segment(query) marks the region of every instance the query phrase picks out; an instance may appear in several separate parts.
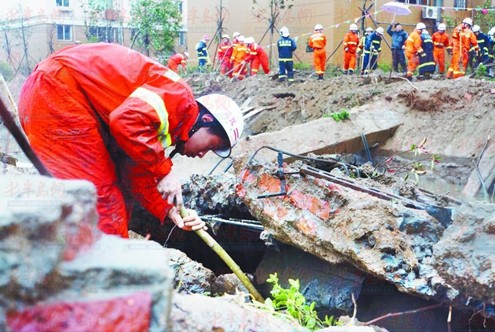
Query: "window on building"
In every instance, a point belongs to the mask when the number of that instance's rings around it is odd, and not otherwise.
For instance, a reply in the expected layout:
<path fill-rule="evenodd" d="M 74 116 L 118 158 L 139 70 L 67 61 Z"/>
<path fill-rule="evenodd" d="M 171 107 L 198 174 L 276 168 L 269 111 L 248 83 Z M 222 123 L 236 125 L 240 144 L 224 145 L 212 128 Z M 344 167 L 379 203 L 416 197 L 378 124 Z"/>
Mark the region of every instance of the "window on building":
<path fill-rule="evenodd" d="M 71 41 L 72 39 L 72 26 L 70 25 L 57 25 L 57 39 L 63 41 Z"/>
<path fill-rule="evenodd" d="M 186 46 L 186 33 L 184 32 L 179 32 L 179 36 L 178 41 L 179 46 Z"/>
<path fill-rule="evenodd" d="M 69 7 L 69 0 L 56 0 L 56 5 L 58 6 L 65 7 Z"/>
<path fill-rule="evenodd" d="M 122 36 L 121 32 L 119 28 L 107 27 L 99 27 L 93 26 L 89 28 L 89 32 L 91 36 L 97 39 L 98 41 L 112 43 L 121 43 L 122 41 Z"/>
<path fill-rule="evenodd" d="M 463 9 L 467 8 L 467 0 L 454 0 L 454 7 L 456 8 Z"/>

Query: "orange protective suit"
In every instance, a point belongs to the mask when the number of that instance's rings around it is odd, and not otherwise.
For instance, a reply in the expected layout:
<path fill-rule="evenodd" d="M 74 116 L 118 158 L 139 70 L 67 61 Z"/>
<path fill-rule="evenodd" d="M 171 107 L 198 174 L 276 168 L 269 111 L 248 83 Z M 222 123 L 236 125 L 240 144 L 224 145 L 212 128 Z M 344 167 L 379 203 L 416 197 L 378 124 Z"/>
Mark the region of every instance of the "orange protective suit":
<path fill-rule="evenodd" d="M 451 49 L 448 35 L 444 32 L 437 31 L 432 35 L 432 39 L 434 46 L 434 60 L 438 68 L 439 73 L 443 74 L 445 70 L 445 49 Z"/>
<path fill-rule="evenodd" d="M 220 64 L 220 70 L 221 74 L 226 75 L 227 73 L 231 74 L 232 67 L 230 61 L 231 55 L 232 57 L 233 45 L 229 42 L 231 41 L 223 42 L 219 44 L 219 45 L 217 53 L 217 57 Z"/>
<path fill-rule="evenodd" d="M 157 182 L 171 172 L 172 161 L 165 156 L 165 148 L 181 141 L 187 141 L 189 132 L 196 120 L 199 110 L 190 87 L 173 71 L 138 52 L 116 44 L 95 43 L 64 48 L 38 64 L 23 86 L 19 104 L 19 114 L 20 120 L 34 150 L 47 168 L 55 177 L 63 179 L 85 179 L 94 183 L 97 190 L 97 209 L 100 217 L 98 225 L 103 232 L 128 237 L 128 223 L 133 201 L 137 200 L 156 217 L 163 221 L 171 207 L 157 190 Z"/>
<path fill-rule="evenodd" d="M 168 67 L 169 68 L 175 72 L 178 72 L 178 67 L 180 64 L 185 71 L 187 64 L 187 60 L 186 56 L 180 53 L 177 53 L 175 54 L 169 58 L 167 65 Z"/>
<path fill-rule="evenodd" d="M 464 76 L 469 60 L 469 55 L 468 53 L 471 48 L 474 50 L 479 50 L 477 39 L 476 35 L 468 28 L 464 28 L 462 24 L 455 28 L 452 37 L 452 56 L 450 65 L 447 74 L 447 78 L 456 78 Z M 462 68 L 460 68 L 459 64 L 462 60 Z"/>
<path fill-rule="evenodd" d="M 359 38 L 357 34 L 352 32 L 349 32 L 345 35 L 343 44 L 344 46 L 344 72 L 348 72 L 353 73 L 355 70 L 356 66 L 357 50 L 359 42 Z"/>
<path fill-rule="evenodd" d="M 265 74 L 267 74 L 270 72 L 268 56 L 265 51 L 261 46 L 256 43 L 249 44 L 249 53 L 246 58 L 245 62 L 251 63 L 250 70 L 250 75 L 257 75 L 260 64 Z"/>
<path fill-rule="evenodd" d="M 247 66 L 245 60 L 247 56 L 249 51 L 247 45 L 243 43 L 234 44 L 233 50 L 231 58 L 231 63 L 233 66 L 233 76 L 239 79 L 244 79 L 247 74 Z"/>
<path fill-rule="evenodd" d="M 415 29 L 414 31 L 410 33 L 405 43 L 405 54 L 408 60 L 407 67 L 407 77 L 411 77 L 418 66 L 419 62 L 418 54 L 423 52 L 422 46 L 421 48 L 422 42 L 421 37 L 419 31 Z"/>
<path fill-rule="evenodd" d="M 320 32 L 316 32 L 310 37 L 308 41 L 308 45 L 314 50 L 313 55 L 315 73 L 318 75 L 321 75 L 325 73 L 326 65 L 326 53 L 325 49 L 326 43 L 326 36 Z"/>

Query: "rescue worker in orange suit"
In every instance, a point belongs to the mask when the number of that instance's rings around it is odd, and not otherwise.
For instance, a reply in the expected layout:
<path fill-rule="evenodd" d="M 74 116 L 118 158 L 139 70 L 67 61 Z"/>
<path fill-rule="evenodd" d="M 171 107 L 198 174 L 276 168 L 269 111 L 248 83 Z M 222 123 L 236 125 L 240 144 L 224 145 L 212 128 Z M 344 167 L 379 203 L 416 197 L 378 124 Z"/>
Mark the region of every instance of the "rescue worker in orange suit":
<path fill-rule="evenodd" d="M 446 49 L 451 54 L 451 48 L 449 40 L 449 36 L 445 33 L 446 29 L 446 25 L 443 23 L 438 24 L 438 31 L 433 34 L 432 39 L 434 46 L 434 60 L 440 74 L 444 74 L 445 70 L 445 53 Z"/>
<path fill-rule="evenodd" d="M 472 47 L 476 51 L 480 50 L 479 49 L 476 36 L 471 30 L 472 23 L 472 19 L 468 17 L 464 19 L 462 23 L 454 29 L 452 36 L 452 50 L 453 54 L 451 60 L 450 66 L 447 73 L 446 78 L 456 78 L 464 76 L 469 60 L 468 52 Z M 462 62 L 462 68 L 460 68 L 459 62 L 463 61 Z"/>
<path fill-rule="evenodd" d="M 231 66 L 230 59 L 232 55 L 233 47 L 229 37 L 227 34 L 223 34 L 225 35 L 222 35 L 222 41 L 219 45 L 218 49 L 217 54 L 218 61 L 220 65 L 220 72 L 222 75 L 226 75 L 230 72 L 232 68 Z"/>
<path fill-rule="evenodd" d="M 179 66 L 181 66 L 183 71 L 185 71 L 187 66 L 187 60 L 189 57 L 189 53 L 187 52 L 183 52 L 185 53 L 177 53 L 170 57 L 167 64 L 168 67 L 175 72 L 179 72 L 178 71 Z"/>
<path fill-rule="evenodd" d="M 419 64 L 419 57 L 424 52 L 421 46 L 422 44 L 421 34 L 423 29 L 426 29 L 425 23 L 419 22 L 416 26 L 413 32 L 410 33 L 407 40 L 405 44 L 406 48 L 405 52 L 407 60 L 407 71 L 406 78 L 411 81 L 414 73 Z"/>
<path fill-rule="evenodd" d="M 237 38 L 238 43 L 233 46 L 232 55 L 230 61 L 233 67 L 233 77 L 240 80 L 244 79 L 247 74 L 247 66 L 245 60 L 248 53 L 248 49 L 245 43 L 245 37 L 242 35 Z"/>
<path fill-rule="evenodd" d="M 344 66 L 343 68 L 344 74 L 353 74 L 355 70 L 356 66 L 357 51 L 359 42 L 359 38 L 357 34 L 358 28 L 356 24 L 350 24 L 350 31 L 345 35 L 343 43 L 344 49 Z"/>
<path fill-rule="evenodd" d="M 253 37 L 248 37 L 245 41 L 249 51 L 245 61 L 250 64 L 250 76 L 257 75 L 260 66 L 261 66 L 265 74 L 268 74 L 270 71 L 268 55 L 262 47 L 256 43 Z"/>
<path fill-rule="evenodd" d="M 66 47 L 38 64 L 23 86 L 19 104 L 19 115 L 21 123 L 35 152 L 46 167 L 56 177 L 62 179 L 84 179 L 90 181 L 96 186 L 97 194 L 98 227 L 105 233 L 128 237 L 128 222 L 133 202 L 137 201 L 162 222 L 167 218 L 184 230 L 196 230 L 204 227 L 204 223 L 192 210 L 186 218 L 180 217 L 179 210 L 183 202 L 180 183 L 173 170 L 172 156 L 177 153 L 191 157 L 202 157 L 211 150 L 224 157 L 230 154 L 231 148 L 238 140 L 243 128 L 243 119 L 239 108 L 233 100 L 223 95 L 206 95 L 195 100 L 191 88 L 173 71 L 138 52 L 116 44 L 97 43 Z M 165 149 L 172 146 L 176 147 L 169 156 L 165 156 Z"/>
<path fill-rule="evenodd" d="M 325 51 L 326 43 L 326 37 L 323 33 L 323 28 L 321 24 L 316 24 L 314 28 L 314 32 L 308 41 L 308 45 L 314 50 L 313 55 L 314 69 L 319 81 L 322 80 L 325 72 L 326 66 L 326 49 Z"/>

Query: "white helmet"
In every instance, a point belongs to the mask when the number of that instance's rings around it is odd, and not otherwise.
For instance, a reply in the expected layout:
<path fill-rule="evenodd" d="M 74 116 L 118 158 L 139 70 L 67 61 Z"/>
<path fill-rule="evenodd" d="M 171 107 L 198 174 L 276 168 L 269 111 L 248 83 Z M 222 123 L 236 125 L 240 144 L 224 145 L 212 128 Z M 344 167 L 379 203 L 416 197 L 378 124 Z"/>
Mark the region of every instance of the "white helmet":
<path fill-rule="evenodd" d="M 480 26 L 478 25 L 474 25 L 472 28 L 472 30 L 474 33 L 479 32 L 481 32 Z"/>
<path fill-rule="evenodd" d="M 316 24 L 314 28 L 314 30 L 323 30 L 323 26 L 320 24 Z"/>
<path fill-rule="evenodd" d="M 238 141 L 243 131 L 244 125 L 244 120 L 240 109 L 236 102 L 229 97 L 218 94 L 209 94 L 196 99 L 196 101 L 207 109 L 213 116 L 224 130 L 229 140 L 230 147 L 224 150 L 219 150 L 213 151 L 218 155 L 225 158 L 229 156 L 232 148 Z"/>
<path fill-rule="evenodd" d="M 381 35 L 383 35 L 384 31 L 383 27 L 379 27 L 376 29 L 376 33 L 377 33 Z"/>
<path fill-rule="evenodd" d="M 187 51 L 182 54 L 185 56 L 187 57 L 185 58 L 189 58 L 190 55 Z"/>
<path fill-rule="evenodd" d="M 350 27 L 350 31 L 358 31 L 358 28 L 356 24 L 351 24 Z"/>
<path fill-rule="evenodd" d="M 289 37 L 290 33 L 289 34 L 289 29 L 285 26 L 284 26 L 280 29 L 280 33 L 282 37 Z"/>
<path fill-rule="evenodd" d="M 469 17 L 466 18 L 461 22 L 467 24 L 471 26 L 472 26 L 473 22 L 471 18 Z"/>
<path fill-rule="evenodd" d="M 246 44 L 250 44 L 255 43 L 254 37 L 247 37 L 246 39 L 245 37 L 245 42 Z"/>
<path fill-rule="evenodd" d="M 495 34 L 495 27 L 493 27 L 488 31 L 488 35 L 490 35 L 490 36 Z"/>
<path fill-rule="evenodd" d="M 222 40 L 224 38 L 226 38 L 230 40 L 229 35 L 227 34 L 223 34 L 222 36 Z"/>
<path fill-rule="evenodd" d="M 244 43 L 246 39 L 245 36 L 241 35 L 239 37 L 238 35 L 237 41 L 241 43 Z"/>
<path fill-rule="evenodd" d="M 234 32 L 233 34 L 233 38 L 235 38 L 241 35 L 240 34 L 239 32 Z"/>
<path fill-rule="evenodd" d="M 445 31 L 446 29 L 446 25 L 444 23 L 440 23 L 438 26 L 438 30 L 441 31 Z"/>
<path fill-rule="evenodd" d="M 418 30 L 426 29 L 426 27 L 424 23 L 420 22 L 416 25 L 415 29 Z"/>
<path fill-rule="evenodd" d="M 423 29 L 421 33 L 423 35 L 429 35 L 429 34 L 428 30 L 424 29 Z"/>
<path fill-rule="evenodd" d="M 373 28 L 369 27 L 367 28 L 366 28 L 365 32 L 369 33 L 373 32 Z"/>

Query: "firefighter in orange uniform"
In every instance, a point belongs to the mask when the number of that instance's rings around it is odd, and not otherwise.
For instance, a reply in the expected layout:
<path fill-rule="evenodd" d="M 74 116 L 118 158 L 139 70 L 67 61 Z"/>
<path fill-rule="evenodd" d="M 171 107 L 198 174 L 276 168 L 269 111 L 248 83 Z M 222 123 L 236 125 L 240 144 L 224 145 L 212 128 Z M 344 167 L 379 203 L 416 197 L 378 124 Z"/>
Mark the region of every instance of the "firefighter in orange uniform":
<path fill-rule="evenodd" d="M 188 217 L 182 218 L 178 211 L 183 203 L 181 187 L 178 177 L 173 172 L 171 156 L 177 153 L 191 157 L 200 157 L 211 150 L 224 157 L 228 156 L 233 145 L 238 140 L 243 128 L 242 114 L 236 103 L 228 97 L 221 95 L 206 95 L 195 100 L 191 88 L 173 71 L 138 52 L 116 44 L 97 43 L 66 47 L 39 63 L 23 85 L 19 105 L 19 118 L 32 147 L 48 170 L 56 177 L 62 179 L 83 179 L 93 182 L 97 191 L 97 210 L 99 214 L 98 226 L 103 232 L 128 237 L 128 223 L 133 202 L 137 201 L 162 222 L 167 218 L 184 230 L 196 230 L 204 227 L 204 223 L 191 209 Z M 167 157 L 164 149 L 175 146 L 174 151 Z"/>
<path fill-rule="evenodd" d="M 230 59 L 232 55 L 233 47 L 229 37 L 227 34 L 223 34 L 225 35 L 222 35 L 222 41 L 219 45 L 217 53 L 217 57 L 220 65 L 220 72 L 223 76 L 230 72 L 232 68 L 230 64 Z"/>
<path fill-rule="evenodd" d="M 168 67 L 175 72 L 178 72 L 178 67 L 181 66 L 183 71 L 187 70 L 186 69 L 187 64 L 187 60 L 189 57 L 189 53 L 187 52 L 183 52 L 185 53 L 177 53 L 170 57 L 167 64 Z"/>
<path fill-rule="evenodd" d="M 248 49 L 245 43 L 245 37 L 242 35 L 237 38 L 238 43 L 233 46 L 233 50 L 232 55 L 230 60 L 233 67 L 233 77 L 240 80 L 244 79 L 247 73 L 247 65 L 245 61 L 248 53 Z"/>
<path fill-rule="evenodd" d="M 345 35 L 343 44 L 344 46 L 344 74 L 353 74 L 355 70 L 356 66 L 357 50 L 359 42 L 359 38 L 357 34 L 358 28 L 356 24 L 350 24 L 350 31 Z"/>
<path fill-rule="evenodd" d="M 465 71 L 469 62 L 469 57 L 468 53 L 471 48 L 475 51 L 479 51 L 476 35 L 471 31 L 472 19 L 468 17 L 464 19 L 462 23 L 454 29 L 452 36 L 452 56 L 450 66 L 447 73 L 447 78 L 457 78 L 465 75 Z M 462 68 L 460 68 L 459 64 L 462 60 Z"/>
<path fill-rule="evenodd" d="M 434 61 L 438 67 L 438 71 L 440 74 L 444 74 L 445 68 L 445 50 L 451 52 L 451 48 L 449 40 L 449 36 L 445 33 L 446 29 L 446 25 L 443 23 L 438 24 L 438 31 L 432 35 L 432 39 L 434 46 Z"/>
<path fill-rule="evenodd" d="M 308 41 L 308 45 L 315 51 L 313 52 L 314 68 L 315 72 L 318 78 L 318 80 L 322 80 L 325 72 L 326 62 L 326 53 L 325 49 L 326 45 L 326 36 L 322 33 L 323 29 L 322 24 L 315 25 L 313 36 L 312 34 Z"/>
<path fill-rule="evenodd" d="M 256 43 L 253 37 L 248 37 L 245 41 L 249 52 L 245 60 L 246 62 L 250 64 L 250 76 L 257 75 L 259 67 L 261 66 L 265 74 L 267 74 L 270 72 L 268 55 L 262 47 Z"/>
<path fill-rule="evenodd" d="M 412 80 L 412 77 L 415 71 L 419 64 L 419 54 L 423 53 L 421 36 L 422 30 L 427 28 L 423 22 L 419 22 L 416 26 L 414 31 L 410 33 L 406 41 L 405 46 L 406 47 L 405 54 L 408 61 L 407 66 L 407 72 L 406 77 L 408 80 Z"/>

